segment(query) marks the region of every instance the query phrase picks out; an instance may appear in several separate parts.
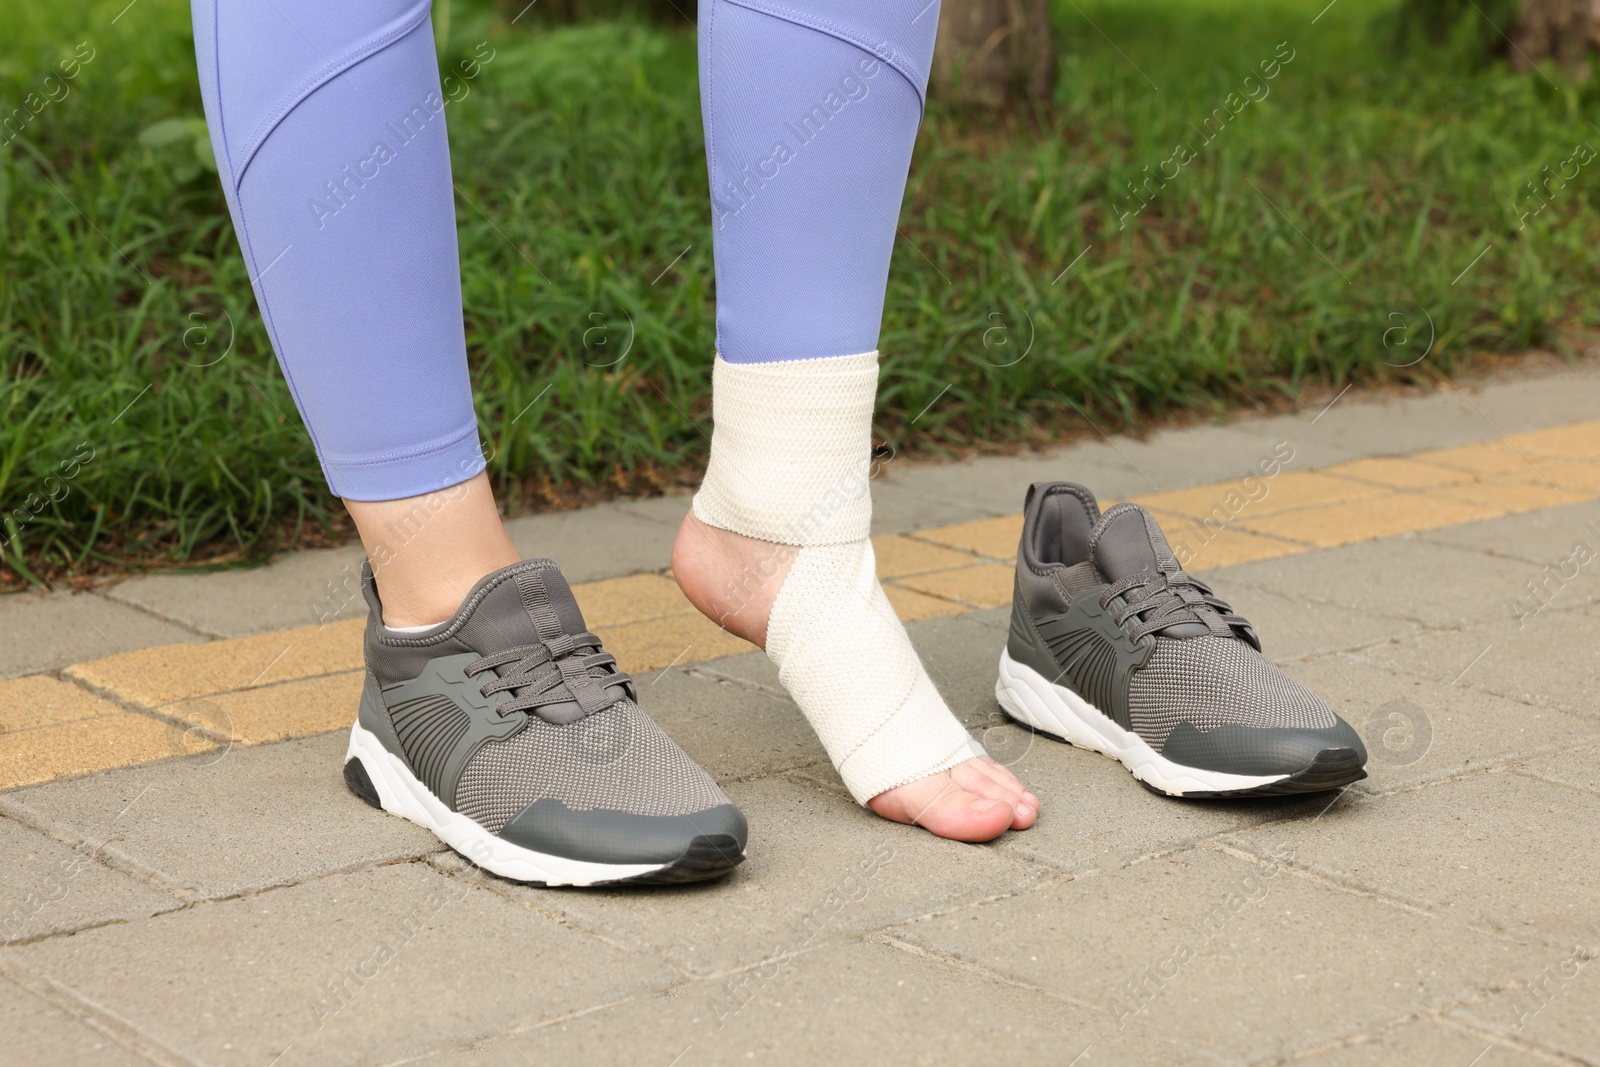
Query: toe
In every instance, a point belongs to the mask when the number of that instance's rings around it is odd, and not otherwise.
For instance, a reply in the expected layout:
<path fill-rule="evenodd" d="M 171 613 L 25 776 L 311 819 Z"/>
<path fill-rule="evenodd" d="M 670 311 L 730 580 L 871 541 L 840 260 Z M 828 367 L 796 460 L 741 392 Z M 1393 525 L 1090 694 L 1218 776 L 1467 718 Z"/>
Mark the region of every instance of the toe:
<path fill-rule="evenodd" d="M 1011 805 L 1017 815 L 1012 828 L 1022 830 L 1035 823 L 1040 804 L 1037 796 L 1024 788 L 1022 784 L 1010 770 L 987 757 L 979 757 L 967 761 L 952 769 L 952 777 L 958 786 L 965 790 L 986 798 L 1002 800 Z"/>
<path fill-rule="evenodd" d="M 969 782 L 975 788 L 966 788 L 948 770 L 872 797 L 867 804 L 876 814 L 894 821 L 918 825 L 941 837 L 968 842 L 991 841 L 1019 822 L 1018 809 L 1007 794 L 992 784 L 980 785 L 977 780 L 989 781 L 985 776 L 971 772 L 962 775 L 963 782 Z"/>

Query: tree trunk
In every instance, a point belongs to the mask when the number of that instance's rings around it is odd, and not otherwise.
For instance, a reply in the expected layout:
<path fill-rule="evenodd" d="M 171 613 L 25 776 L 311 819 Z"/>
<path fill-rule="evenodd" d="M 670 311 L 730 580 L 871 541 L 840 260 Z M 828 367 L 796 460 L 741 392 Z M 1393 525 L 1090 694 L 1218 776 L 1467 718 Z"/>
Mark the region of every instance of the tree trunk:
<path fill-rule="evenodd" d="M 943 101 L 994 108 L 1023 100 L 1047 100 L 1054 90 L 1058 58 L 1049 21 L 1049 0 L 943 0 L 931 77 L 935 92 Z"/>
<path fill-rule="evenodd" d="M 1587 74 L 1587 55 L 1592 45 L 1596 26 L 1596 8 L 1600 6 L 1593 0 L 1522 0 L 1519 14 L 1508 35 L 1510 39 L 1509 59 L 1513 69 L 1526 72 L 1543 59 L 1553 59 L 1578 76 Z"/>

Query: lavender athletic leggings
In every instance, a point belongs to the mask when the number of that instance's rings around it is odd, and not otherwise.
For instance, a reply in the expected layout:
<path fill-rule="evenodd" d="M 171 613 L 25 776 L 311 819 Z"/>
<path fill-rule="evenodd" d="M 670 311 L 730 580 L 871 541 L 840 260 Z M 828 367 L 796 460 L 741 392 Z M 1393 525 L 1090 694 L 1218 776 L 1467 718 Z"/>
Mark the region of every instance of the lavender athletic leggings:
<path fill-rule="evenodd" d="M 230 210 L 269 335 L 334 493 L 353 500 L 386 500 L 421 494 L 459 483 L 484 468 L 467 374 L 450 164 L 428 0 L 192 0 L 196 48 L 205 109 Z M 937 0 L 700 0 L 698 27 L 702 107 L 711 188 L 717 292 L 717 350 L 733 363 L 829 357 L 870 351 L 877 343 L 891 251 L 935 39 Z"/>

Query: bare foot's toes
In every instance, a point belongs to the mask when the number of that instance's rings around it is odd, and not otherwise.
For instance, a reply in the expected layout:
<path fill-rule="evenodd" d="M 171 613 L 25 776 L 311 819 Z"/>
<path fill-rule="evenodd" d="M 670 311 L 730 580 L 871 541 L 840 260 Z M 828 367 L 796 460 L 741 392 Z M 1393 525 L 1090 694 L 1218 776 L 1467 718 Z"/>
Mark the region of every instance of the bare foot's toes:
<path fill-rule="evenodd" d="M 1024 787 L 1012 771 L 986 755 L 969 760 L 952 769 L 953 780 L 962 788 L 985 798 L 1005 800 L 1017 813 L 1012 829 L 1025 830 L 1035 822 L 1040 805 L 1038 797 Z"/>
<path fill-rule="evenodd" d="M 954 768 L 879 794 L 868 801 L 868 806 L 879 815 L 894 821 L 918 825 L 941 837 L 968 842 L 989 842 L 1011 828 L 1024 829 L 1036 819 L 1038 799 L 1024 791 L 1011 773 L 985 757 L 966 761 Z M 1011 780 L 1008 786 L 1000 776 Z"/>

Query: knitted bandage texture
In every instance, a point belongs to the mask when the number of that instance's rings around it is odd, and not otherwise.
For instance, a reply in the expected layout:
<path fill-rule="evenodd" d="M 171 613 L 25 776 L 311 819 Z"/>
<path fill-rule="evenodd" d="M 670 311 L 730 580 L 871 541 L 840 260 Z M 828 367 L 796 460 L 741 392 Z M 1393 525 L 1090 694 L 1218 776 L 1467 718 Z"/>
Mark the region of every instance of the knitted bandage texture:
<path fill-rule="evenodd" d="M 702 522 L 763 540 L 799 546 L 769 618 L 766 649 L 785 686 L 814 729 L 857 802 L 946 769 L 984 752 L 953 717 L 929 678 L 877 579 L 870 533 L 870 427 L 877 382 L 877 352 L 849 356 L 756 364 L 731 364 L 717 358 L 713 375 L 713 440 L 707 475 L 693 505 Z"/>

